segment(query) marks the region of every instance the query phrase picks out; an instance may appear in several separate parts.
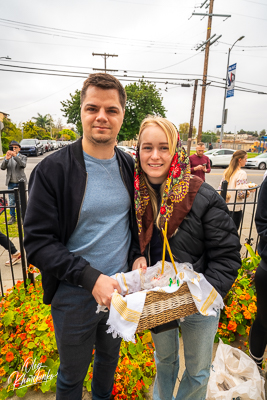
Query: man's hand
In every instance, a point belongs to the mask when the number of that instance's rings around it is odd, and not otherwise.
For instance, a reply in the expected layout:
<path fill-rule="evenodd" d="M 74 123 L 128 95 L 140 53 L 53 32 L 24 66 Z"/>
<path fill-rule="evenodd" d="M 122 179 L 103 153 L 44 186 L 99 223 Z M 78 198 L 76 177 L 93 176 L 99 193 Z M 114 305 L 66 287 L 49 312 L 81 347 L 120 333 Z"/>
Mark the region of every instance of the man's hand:
<path fill-rule="evenodd" d="M 12 157 L 17 155 L 16 154 L 14 151 L 8 150 L 6 154 L 6 159 L 8 160 L 12 158 Z"/>
<path fill-rule="evenodd" d="M 200 164 L 198 166 L 194 167 L 195 172 L 197 170 L 205 170 L 206 168 L 206 167 Z"/>
<path fill-rule="evenodd" d="M 102 306 L 107 306 L 109 310 L 110 308 L 111 298 L 113 293 L 116 288 L 120 294 L 121 290 L 119 283 L 114 279 L 108 276 L 101 274 L 98 278 L 96 282 L 92 291 L 92 295 L 93 295 L 97 303 Z"/>
<path fill-rule="evenodd" d="M 140 268 L 145 272 L 147 268 L 147 262 L 145 257 L 139 257 L 138 260 L 137 258 L 133 264 L 132 270 L 135 270 Z"/>

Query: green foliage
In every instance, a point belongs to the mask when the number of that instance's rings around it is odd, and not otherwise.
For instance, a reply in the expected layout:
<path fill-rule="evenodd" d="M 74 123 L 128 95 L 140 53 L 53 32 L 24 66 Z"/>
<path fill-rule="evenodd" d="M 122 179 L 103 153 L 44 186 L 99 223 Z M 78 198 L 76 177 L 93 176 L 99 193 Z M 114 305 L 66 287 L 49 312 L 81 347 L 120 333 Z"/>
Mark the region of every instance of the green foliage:
<path fill-rule="evenodd" d="M 0 400 L 4 400 L 15 395 L 23 398 L 29 389 L 40 390 L 44 393 L 51 390 L 56 391 L 56 379 L 59 362 L 59 357 L 57 349 L 51 312 L 51 307 L 42 303 L 43 291 L 41 283 L 41 275 L 37 275 L 34 287 L 28 279 L 26 289 L 22 281 L 18 281 L 14 287 L 8 290 L 0 303 Z M 115 375 L 115 381 L 113 389 L 114 400 L 125 399 L 144 399 L 143 393 L 147 392 L 155 372 L 153 345 L 150 331 L 140 335 L 136 335 L 136 344 L 122 341 L 119 360 Z M 93 369 L 94 355 L 83 384 L 90 392 Z M 30 264 L 28 272 L 39 272 Z"/>
<path fill-rule="evenodd" d="M 22 136 L 26 139 L 27 138 L 36 138 L 40 140 L 43 139 L 47 138 L 47 134 L 46 130 L 35 125 L 34 123 L 35 122 L 29 121 L 25 123 L 23 123 L 23 129 L 24 135 Z"/>
<path fill-rule="evenodd" d="M 252 323 L 255 319 L 257 308 L 256 302 L 257 302 L 254 280 L 255 272 L 260 261 L 260 256 L 254 252 L 250 245 L 246 244 L 245 245 L 249 253 L 249 257 L 242 260 L 242 265 L 238 272 L 238 276 L 224 300 L 225 304 L 225 308 L 222 310 L 217 333 L 215 337 L 215 343 L 221 338 L 224 343 L 228 344 L 236 340 L 236 334 L 242 336 L 247 340 Z M 243 343 L 248 347 L 248 342 Z"/>
<path fill-rule="evenodd" d="M 202 132 L 201 141 L 205 143 L 211 143 L 209 142 L 216 143 L 218 139 L 217 134 L 211 131 L 206 131 L 208 132 Z"/>
<path fill-rule="evenodd" d="M 52 126 L 52 119 L 50 115 L 48 114 L 47 114 L 43 116 L 39 113 L 36 114 L 39 116 L 31 118 L 35 120 L 35 125 L 40 128 L 45 129 L 43 130 L 48 131 L 50 130 L 50 126 Z"/>
<path fill-rule="evenodd" d="M 141 80 L 139 82 L 131 84 L 125 86 L 125 90 L 127 94 L 127 99 L 125 111 L 124 121 L 118 136 L 118 141 L 129 140 L 135 138 L 138 134 L 141 122 L 148 115 L 156 115 L 160 116 L 165 117 L 166 110 L 162 103 L 162 98 L 155 84 Z"/>
<path fill-rule="evenodd" d="M 189 123 L 181 123 L 183 124 L 179 124 L 179 133 L 182 141 L 183 140 L 187 140 L 188 138 L 189 131 L 190 125 Z M 192 137 L 194 137 L 196 133 L 196 129 L 197 128 L 193 127 L 192 132 Z"/>
<path fill-rule="evenodd" d="M 70 94 L 71 98 L 61 102 L 62 106 L 63 115 L 67 118 L 67 123 L 72 123 L 76 125 L 77 130 L 80 135 L 83 133 L 81 120 L 80 111 L 80 91 L 76 90 L 74 95 Z"/>
<path fill-rule="evenodd" d="M 56 138 L 61 138 L 63 140 L 67 140 L 65 141 L 72 140 L 72 141 L 76 140 L 76 136 L 77 136 L 72 130 L 68 129 L 63 129 L 62 131 L 58 132 L 56 136 L 58 137 Z"/>
<path fill-rule="evenodd" d="M 22 138 L 22 133 L 20 129 L 13 123 L 9 120 L 5 118 L 4 119 L 3 121 L 4 127 L 1 133 L 2 145 L 3 154 L 4 152 L 5 154 L 8 150 L 9 145 L 10 141 L 15 140 L 18 142 L 20 142 Z"/>

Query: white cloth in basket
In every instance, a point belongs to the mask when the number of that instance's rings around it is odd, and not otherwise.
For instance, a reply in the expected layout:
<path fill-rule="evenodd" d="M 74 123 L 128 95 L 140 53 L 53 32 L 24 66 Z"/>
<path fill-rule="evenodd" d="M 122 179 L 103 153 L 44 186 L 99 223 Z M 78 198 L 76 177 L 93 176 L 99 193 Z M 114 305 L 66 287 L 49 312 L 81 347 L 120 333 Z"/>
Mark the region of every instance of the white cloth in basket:
<path fill-rule="evenodd" d="M 136 331 L 143 309 L 148 290 L 141 291 L 141 280 L 140 278 L 141 270 L 135 270 L 130 272 L 117 274 L 111 277 L 118 281 L 122 291 L 120 295 L 116 290 L 112 297 L 109 318 L 107 322 L 108 328 L 107 332 L 112 333 L 113 337 L 121 336 L 126 341 L 131 341 L 135 343 L 134 335 Z M 175 263 L 177 269 L 177 273 L 176 277 L 179 281 L 179 286 L 186 282 L 191 293 L 192 297 L 199 312 L 204 315 L 209 316 L 216 316 L 216 312 L 224 307 L 223 299 L 220 295 L 205 278 L 203 274 L 199 274 L 194 271 L 190 263 Z M 172 284 L 174 285 L 151 289 L 148 291 L 163 291 L 169 293 L 177 292 L 177 284 Z M 106 307 L 98 305 L 97 312 L 103 311 L 107 311 Z M 149 268 L 157 268 L 162 265 L 159 261 L 155 266 Z"/>

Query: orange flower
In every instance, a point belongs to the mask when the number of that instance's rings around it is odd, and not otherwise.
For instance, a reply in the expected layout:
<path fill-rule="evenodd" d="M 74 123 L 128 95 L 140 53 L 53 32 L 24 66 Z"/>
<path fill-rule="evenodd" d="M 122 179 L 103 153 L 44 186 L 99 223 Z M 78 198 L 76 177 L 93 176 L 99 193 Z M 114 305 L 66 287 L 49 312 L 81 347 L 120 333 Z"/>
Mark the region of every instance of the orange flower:
<path fill-rule="evenodd" d="M 246 307 L 243 303 L 242 305 L 242 309 L 243 311 L 247 311 L 247 305 Z"/>
<path fill-rule="evenodd" d="M 8 344 L 7 344 L 2 348 L 1 353 L 2 354 L 6 354 L 8 352 L 9 348 Z"/>
<path fill-rule="evenodd" d="M 47 358 L 44 354 L 42 357 L 41 355 L 40 361 L 41 363 L 45 363 L 47 359 Z"/>
<path fill-rule="evenodd" d="M 227 329 L 232 331 L 234 332 L 236 331 L 237 323 L 234 321 L 229 321 L 227 328 Z"/>
<path fill-rule="evenodd" d="M 0 367 L 0 376 L 4 376 L 6 373 L 3 367 Z"/>
<path fill-rule="evenodd" d="M 252 297 L 252 301 L 255 301 L 253 302 L 257 301 L 257 297 L 255 295 Z"/>
<path fill-rule="evenodd" d="M 0 365 L 3 364 L 4 361 L 1 357 L 0 360 Z"/>
<path fill-rule="evenodd" d="M 245 295 L 240 295 L 239 298 L 241 300 L 245 300 Z"/>
<path fill-rule="evenodd" d="M 249 311 L 245 311 L 243 314 L 246 320 L 247 319 L 251 319 L 251 315 Z"/>
<path fill-rule="evenodd" d="M 246 329 L 246 334 L 249 335 L 250 330 L 250 326 L 247 326 Z"/>
<path fill-rule="evenodd" d="M 245 296 L 245 299 L 248 300 L 252 297 L 247 293 Z"/>
<path fill-rule="evenodd" d="M 227 329 L 226 324 L 222 323 L 221 327 L 222 329 L 226 329 L 226 327 Z"/>
<path fill-rule="evenodd" d="M 14 356 L 13 352 L 9 351 L 6 355 L 6 360 L 7 362 L 11 362 L 14 358 Z"/>
<path fill-rule="evenodd" d="M 255 313 L 257 311 L 257 307 L 255 303 L 254 302 L 252 303 L 248 306 L 248 311 L 251 313 Z"/>

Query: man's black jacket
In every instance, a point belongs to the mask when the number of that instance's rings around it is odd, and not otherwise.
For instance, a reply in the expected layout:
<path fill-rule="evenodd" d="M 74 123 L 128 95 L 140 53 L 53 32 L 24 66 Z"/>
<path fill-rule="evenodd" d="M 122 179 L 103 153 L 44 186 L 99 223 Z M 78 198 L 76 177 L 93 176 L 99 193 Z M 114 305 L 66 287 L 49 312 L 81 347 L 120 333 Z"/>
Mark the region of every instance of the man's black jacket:
<path fill-rule="evenodd" d="M 60 150 L 56 153 L 46 158 L 36 166 L 31 175 L 29 183 L 29 199 L 24 224 L 25 239 L 24 244 L 28 261 L 39 269 L 42 274 L 42 281 L 44 292 L 44 304 L 50 304 L 61 280 L 65 280 L 75 285 L 80 285 L 91 292 L 101 272 L 93 268 L 88 261 L 80 256 L 76 256 L 67 249 L 66 245 L 78 222 L 86 189 L 87 177 L 83 155 L 81 138 L 78 141 Z M 133 170 L 134 164 L 131 156 L 115 148 L 121 175 L 131 199 L 130 224 L 132 229 L 133 213 Z"/>

